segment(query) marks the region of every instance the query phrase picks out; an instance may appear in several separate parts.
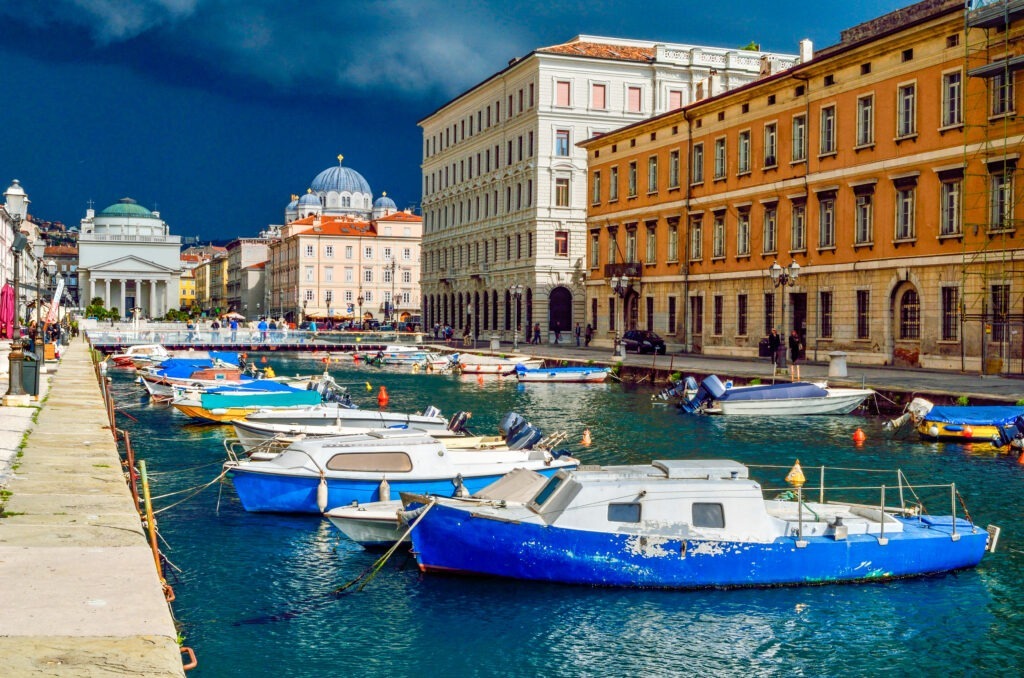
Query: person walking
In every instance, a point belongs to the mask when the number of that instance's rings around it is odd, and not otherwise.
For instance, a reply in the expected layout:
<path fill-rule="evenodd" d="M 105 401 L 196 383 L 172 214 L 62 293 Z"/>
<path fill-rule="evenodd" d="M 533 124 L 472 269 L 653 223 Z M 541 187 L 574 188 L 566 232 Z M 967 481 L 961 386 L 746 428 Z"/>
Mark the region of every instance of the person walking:
<path fill-rule="evenodd" d="M 574 329 L 574 334 L 576 346 L 579 347 L 581 338 L 581 327 L 579 322 L 577 322 Z"/>
<path fill-rule="evenodd" d="M 584 341 L 585 339 L 585 347 L 589 347 L 593 337 L 593 329 L 592 325 L 588 323 L 585 330 Z"/>
<path fill-rule="evenodd" d="M 238 325 L 237 319 L 232 318 L 229 323 L 231 342 L 234 343 L 237 341 L 237 337 Z"/>
<path fill-rule="evenodd" d="M 773 327 L 768 338 L 769 348 L 773 365 L 773 375 L 778 368 L 785 368 L 785 349 L 783 345 L 782 340 L 778 333 L 777 329 Z"/>
<path fill-rule="evenodd" d="M 539 345 L 541 341 L 541 332 L 539 323 L 535 323 L 534 327 L 534 331 L 533 344 Z"/>
<path fill-rule="evenodd" d="M 559 321 L 555 321 L 553 329 L 554 333 L 554 342 L 556 345 L 560 343 L 560 337 L 561 329 Z"/>
<path fill-rule="evenodd" d="M 797 330 L 794 329 L 788 339 L 788 343 L 790 354 L 790 364 L 789 368 L 791 381 L 800 381 L 800 369 L 798 361 L 804 348 Z"/>

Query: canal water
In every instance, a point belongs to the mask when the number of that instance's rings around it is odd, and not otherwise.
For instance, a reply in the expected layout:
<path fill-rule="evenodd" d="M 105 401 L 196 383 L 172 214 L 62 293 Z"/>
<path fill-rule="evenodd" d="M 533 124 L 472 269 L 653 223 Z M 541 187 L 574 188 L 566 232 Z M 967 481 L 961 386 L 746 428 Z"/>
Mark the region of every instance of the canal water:
<path fill-rule="evenodd" d="M 167 576 L 177 595 L 173 608 L 188 646 L 196 650 L 200 665 L 191 676 L 402 676 L 413 675 L 522 676 L 657 676 L 682 674 L 813 675 L 865 676 L 886 673 L 1019 675 L 1024 668 L 1024 558 L 1022 554 L 1024 465 L 986 449 L 894 438 L 882 430 L 882 420 L 855 416 L 806 418 L 693 418 L 651 403 L 652 390 L 618 385 L 518 385 L 514 380 L 411 374 L 398 368 L 331 368 L 338 381 L 349 383 L 357 403 L 374 408 L 379 387 L 385 385 L 394 411 L 417 411 L 435 403 L 446 415 L 468 409 L 473 429 L 492 433 L 503 413 L 515 409 L 547 432 L 566 430 L 576 442 L 589 427 L 593 446 L 571 445 L 585 463 L 645 463 L 653 458 L 723 458 L 776 467 L 751 470 L 765 487 L 781 488 L 789 466 L 798 458 L 813 483 L 813 466 L 903 470 L 912 483 L 956 483 L 976 524 L 1003 527 L 999 552 L 987 555 L 978 569 L 948 575 L 884 583 L 789 588 L 677 592 L 588 588 L 486 579 L 420 575 L 410 557 L 397 554 L 364 589 L 338 596 L 333 592 L 362 573 L 378 558 L 348 541 L 326 521 L 315 517 L 246 513 L 228 482 L 190 493 L 219 475 L 228 427 L 192 425 L 172 407 L 151 404 L 127 371 L 112 371 L 121 427 L 131 431 L 138 458 L 147 460 L 165 553 L 174 567 Z M 271 359 L 278 374 L 310 373 L 318 363 Z M 858 426 L 868 435 L 862 448 L 850 440 Z M 930 505 L 931 513 L 949 513 L 948 501 Z"/>

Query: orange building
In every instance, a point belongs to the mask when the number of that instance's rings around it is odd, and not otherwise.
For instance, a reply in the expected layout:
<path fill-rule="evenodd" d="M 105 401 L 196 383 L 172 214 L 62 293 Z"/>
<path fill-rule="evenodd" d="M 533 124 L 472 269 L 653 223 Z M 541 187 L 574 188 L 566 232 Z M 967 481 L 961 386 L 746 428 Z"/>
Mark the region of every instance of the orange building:
<path fill-rule="evenodd" d="M 1023 372 L 1024 318 L 1024 238 L 1015 215 L 1022 185 L 1015 179 L 1024 128 L 1016 116 L 1015 90 L 1024 61 L 1024 1 L 1002 0 L 966 14 L 959 0 L 927 0 L 844 31 L 839 44 L 804 57 L 799 65 L 737 89 L 583 142 L 589 164 L 588 317 L 598 339 L 610 343 L 623 327 L 653 329 L 686 350 L 718 355 L 757 356 L 771 327 L 800 333 L 809 358 L 825 359 L 831 351 L 845 351 L 853 362 Z"/>

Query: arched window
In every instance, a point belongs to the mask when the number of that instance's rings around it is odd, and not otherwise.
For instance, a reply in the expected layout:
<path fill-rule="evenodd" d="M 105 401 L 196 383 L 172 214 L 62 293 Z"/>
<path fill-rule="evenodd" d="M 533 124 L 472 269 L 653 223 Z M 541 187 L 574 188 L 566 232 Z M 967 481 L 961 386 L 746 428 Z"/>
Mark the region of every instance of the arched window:
<path fill-rule="evenodd" d="M 906 340 L 916 340 L 920 338 L 920 311 L 919 298 L 915 289 L 908 289 L 902 295 L 900 299 L 900 338 Z"/>

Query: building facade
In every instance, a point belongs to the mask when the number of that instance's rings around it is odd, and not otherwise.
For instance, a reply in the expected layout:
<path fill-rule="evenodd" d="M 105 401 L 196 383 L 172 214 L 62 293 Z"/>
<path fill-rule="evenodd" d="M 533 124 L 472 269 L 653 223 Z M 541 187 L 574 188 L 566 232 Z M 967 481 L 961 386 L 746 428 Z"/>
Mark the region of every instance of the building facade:
<path fill-rule="evenodd" d="M 79 274 L 82 293 L 90 300 L 99 296 L 106 308 L 119 310 L 123 317 L 129 317 L 132 308 L 140 308 L 142 316 L 161 317 L 170 309 L 176 308 L 179 301 L 180 254 L 181 238 L 170 234 L 167 224 L 161 220 L 159 212 L 152 212 L 130 198 L 124 198 L 97 213 L 91 207 L 80 224 L 79 247 Z"/>
<path fill-rule="evenodd" d="M 423 303 L 425 324 L 450 323 L 461 329 L 473 318 L 473 331 L 512 337 L 518 326 L 539 323 L 548 335 L 557 327 L 565 331 L 584 319 L 586 268 L 586 153 L 575 145 L 580 141 L 688 104 L 697 99 L 754 81 L 762 73 L 787 68 L 797 61 L 796 56 L 582 36 L 568 43 L 536 50 L 441 107 L 419 123 L 423 131 L 422 198 L 424 222 Z"/>
<path fill-rule="evenodd" d="M 1024 318 L 1024 244 L 1018 218 L 1021 183 L 1016 177 L 1023 129 L 1015 114 L 1024 29 L 1024 2 L 997 2 L 965 16 L 962 1 L 927 0 L 844 31 L 839 44 L 820 51 L 810 60 L 751 84 L 585 142 L 589 160 L 588 317 L 601 339 L 610 343 L 623 328 L 647 328 L 667 335 L 684 349 L 708 354 L 755 356 L 771 327 L 801 335 L 809 357 L 822 359 L 839 350 L 856 362 L 995 371 L 1020 371 Z"/>
<path fill-rule="evenodd" d="M 268 258 L 268 246 L 273 240 L 269 238 L 239 238 L 227 244 L 227 310 L 243 313 L 250 308 L 256 313 L 257 305 L 265 299 L 264 273 L 265 269 L 264 265 Z"/>

